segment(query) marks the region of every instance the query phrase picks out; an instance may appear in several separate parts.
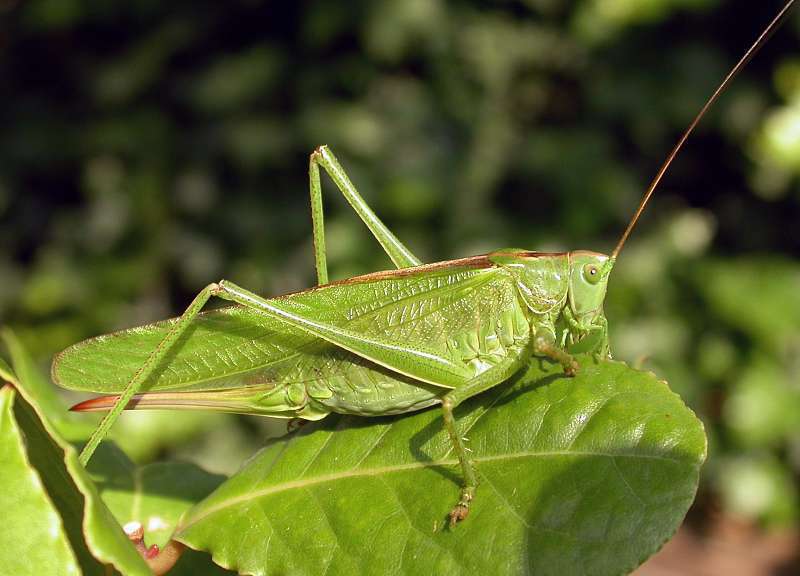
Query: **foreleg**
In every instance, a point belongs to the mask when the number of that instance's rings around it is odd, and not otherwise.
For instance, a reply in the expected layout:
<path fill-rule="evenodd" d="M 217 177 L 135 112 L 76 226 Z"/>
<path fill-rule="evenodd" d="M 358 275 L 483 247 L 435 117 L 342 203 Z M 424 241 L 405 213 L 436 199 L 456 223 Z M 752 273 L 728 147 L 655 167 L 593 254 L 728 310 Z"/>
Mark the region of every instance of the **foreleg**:
<path fill-rule="evenodd" d="M 535 321 L 532 326 L 533 336 L 533 353 L 538 356 L 544 356 L 560 363 L 563 367 L 565 373 L 569 376 L 574 376 L 578 369 L 578 363 L 570 353 L 556 345 L 556 340 L 555 331 L 551 323 L 545 320 Z"/>

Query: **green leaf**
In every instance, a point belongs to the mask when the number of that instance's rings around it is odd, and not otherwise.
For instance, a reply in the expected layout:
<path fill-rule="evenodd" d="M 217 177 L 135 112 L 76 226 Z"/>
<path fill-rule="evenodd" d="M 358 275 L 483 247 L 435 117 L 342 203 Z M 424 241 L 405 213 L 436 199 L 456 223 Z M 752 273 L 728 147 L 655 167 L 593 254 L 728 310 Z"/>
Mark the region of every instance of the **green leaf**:
<path fill-rule="evenodd" d="M 224 476 L 209 473 L 192 463 L 180 462 L 160 462 L 137 467 L 122 451 L 112 444 L 103 444 L 89 464 L 89 471 L 98 487 L 104 501 L 121 525 L 135 520 L 143 525 L 145 533 L 145 543 L 149 546 L 153 544 L 163 547 L 168 541 L 182 514 L 209 494 L 225 480 Z"/>
<path fill-rule="evenodd" d="M 132 549 L 126 537 L 118 538 L 121 525 L 133 520 L 140 521 L 145 529 L 145 543 L 165 546 L 181 514 L 209 493 L 224 480 L 224 476 L 211 474 L 192 464 L 180 462 L 159 463 L 137 468 L 113 443 L 103 443 L 90 465 L 91 482 L 83 469 L 77 478 L 67 479 L 58 444 L 51 438 L 33 408 L 20 398 L 23 420 L 33 454 L 31 458 L 40 466 L 59 506 L 51 510 L 56 522 L 61 523 L 59 514 L 63 514 L 69 538 L 64 534 L 64 542 L 72 540 L 80 558 L 80 565 L 84 573 L 106 574 L 106 568 L 95 559 L 92 550 L 98 550 L 100 558 L 117 558 L 115 565 L 127 574 L 143 574 L 139 557 L 124 559 Z M 59 557 L 53 541 L 48 539 L 32 552 L 27 551 L 36 543 L 36 527 L 51 519 L 33 513 L 26 507 L 13 508 L 10 502 L 1 509 L 20 511 L 20 521 L 13 517 L 5 526 L 13 527 L 14 532 L 0 541 L 13 541 L 15 546 L 6 546 L 10 556 L 7 562 L 0 554 L 0 566 L 14 566 L 11 560 L 26 559 L 24 566 L 43 574 L 70 574 L 70 568 L 53 564 Z M 40 402 L 35 408 L 50 422 L 58 420 L 58 428 L 79 437 L 87 425 L 68 414 L 52 387 L 40 373 L 15 335 L 6 329 L 2 335 L 10 351 L 27 394 Z M 223 574 L 227 572 L 212 563 L 208 555 L 188 550 L 169 574 Z M 92 507 L 97 511 L 90 519 L 88 538 L 83 535 L 81 510 L 83 497 L 75 481 L 94 501 Z M 0 467 L 4 478 L 8 478 L 10 487 L 26 479 L 19 472 Z M 17 384 L 15 374 L 0 358 L 0 376 Z M 16 503 L 18 490 L 6 489 L 0 496 L 12 496 L 11 501 Z M 71 571 L 78 573 L 78 563 L 73 556 Z M 51 529 L 48 538 L 54 538 L 55 529 Z M 36 469 L 30 466 L 31 474 L 36 475 Z M 39 489 L 49 498 L 39 482 Z M 118 522 L 110 518 L 110 510 Z M 67 552 L 72 556 L 68 543 Z"/>
<path fill-rule="evenodd" d="M 9 351 L 17 378 L 25 387 L 29 393 L 36 395 L 36 404 L 43 411 L 51 422 L 65 413 L 64 407 L 57 395 L 53 386 L 43 377 L 38 368 L 28 355 L 20 341 L 10 329 L 5 328 L 1 331 L 2 339 Z"/>
<path fill-rule="evenodd" d="M 0 475 L 3 479 L 3 486 L 0 492 L 0 507 L 3 511 L 3 521 L 0 525 L 0 564 L 6 574 L 28 574 L 33 566 L 39 574 L 79 574 L 78 564 L 70 546 L 60 517 L 43 487 L 40 477 L 27 458 L 24 438 L 12 412 L 16 393 L 10 385 L 0 388 Z M 10 379 L 11 371 L 7 370 L 4 378 Z"/>
<path fill-rule="evenodd" d="M 89 470 L 105 502 L 120 524 L 124 525 L 132 521 L 140 522 L 144 530 L 144 540 L 147 547 L 156 544 L 162 550 L 169 540 L 182 514 L 205 497 L 225 480 L 224 476 L 209 473 L 192 463 L 180 462 L 161 462 L 137 467 L 124 452 L 111 443 L 102 443 L 89 465 Z M 229 573 L 213 563 L 207 554 L 187 550 L 168 574 L 176 576 L 201 574 L 205 576 Z"/>
<path fill-rule="evenodd" d="M 462 405 L 457 414 L 461 430 L 468 436 L 481 483 L 469 517 L 452 530 L 445 526 L 445 517 L 457 500 L 461 475 L 436 409 L 395 418 L 332 417 L 267 446 L 240 471 L 185 516 L 175 538 L 193 548 L 210 551 L 217 564 L 246 573 L 507 574 L 617 574 L 630 571 L 659 549 L 677 529 L 695 495 L 707 445 L 702 424 L 663 381 L 618 362 L 593 363 L 584 359 L 578 377 L 565 378 L 559 369 L 535 360 L 524 374 Z"/>
<path fill-rule="evenodd" d="M 20 396 L 15 403 L 14 412 L 16 420 L 25 437 L 28 458 L 40 477 L 45 490 L 57 509 L 73 551 L 84 574 L 107 574 L 107 564 L 127 575 L 150 575 L 150 571 L 101 499 L 96 487 L 79 461 L 76 450 L 60 436 L 37 402 L 38 383 L 34 364 L 23 348 L 19 347 L 14 354 L 14 368 L 17 375 Z M 37 566 L 29 565 L 37 573 L 49 573 Z M 25 530 L 24 525 L 15 529 Z"/>

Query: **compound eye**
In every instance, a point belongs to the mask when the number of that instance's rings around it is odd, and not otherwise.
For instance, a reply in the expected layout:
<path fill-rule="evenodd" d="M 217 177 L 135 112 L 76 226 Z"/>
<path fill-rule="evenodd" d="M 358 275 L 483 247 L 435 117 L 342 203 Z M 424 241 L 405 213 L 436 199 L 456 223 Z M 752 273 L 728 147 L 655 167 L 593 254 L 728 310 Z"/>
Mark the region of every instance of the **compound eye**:
<path fill-rule="evenodd" d="M 583 273 L 585 280 L 591 284 L 595 284 L 599 282 L 601 274 L 600 273 L 600 269 L 594 264 L 589 263 L 585 265 L 583 269 Z"/>

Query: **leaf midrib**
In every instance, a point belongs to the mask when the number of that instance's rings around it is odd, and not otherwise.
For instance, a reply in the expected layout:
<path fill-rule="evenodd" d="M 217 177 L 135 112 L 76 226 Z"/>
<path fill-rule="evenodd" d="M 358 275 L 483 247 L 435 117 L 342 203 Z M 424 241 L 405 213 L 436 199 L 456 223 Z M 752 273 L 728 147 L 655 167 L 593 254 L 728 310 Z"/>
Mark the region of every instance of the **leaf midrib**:
<path fill-rule="evenodd" d="M 456 457 L 423 462 L 419 461 L 403 464 L 362 469 L 352 468 L 348 470 L 285 482 L 249 492 L 245 495 L 234 497 L 212 506 L 186 524 L 177 526 L 174 533 L 178 535 L 196 523 L 222 510 L 266 496 L 291 490 L 299 489 L 344 479 L 363 477 L 380 476 L 392 473 L 420 469 L 455 466 L 459 463 Z M 564 457 L 568 456 L 579 457 L 610 458 L 629 458 L 670 462 L 676 464 L 685 463 L 681 459 L 653 454 L 639 453 L 618 453 L 563 450 L 561 451 L 524 451 L 511 454 L 501 454 L 473 457 L 472 461 L 476 463 L 519 459 L 533 457 Z"/>

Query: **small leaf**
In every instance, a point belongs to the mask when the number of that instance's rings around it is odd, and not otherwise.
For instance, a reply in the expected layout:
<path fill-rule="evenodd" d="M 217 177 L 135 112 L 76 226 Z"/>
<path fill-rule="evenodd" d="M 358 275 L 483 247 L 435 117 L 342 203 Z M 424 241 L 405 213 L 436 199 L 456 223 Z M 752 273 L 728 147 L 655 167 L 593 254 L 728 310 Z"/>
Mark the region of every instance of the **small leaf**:
<path fill-rule="evenodd" d="M 102 555 L 113 557 L 114 535 L 122 532 L 119 526 L 131 520 L 140 521 L 145 529 L 145 542 L 163 547 L 174 529 L 181 514 L 209 493 L 224 480 L 223 476 L 207 473 L 195 465 L 181 462 L 153 464 L 138 468 L 112 443 L 103 443 L 90 465 L 90 472 L 97 488 L 90 484 L 84 486 L 94 499 L 99 492 L 104 502 L 94 502 L 97 511 L 90 525 L 110 534 L 89 535 L 89 539 Z M 28 395 L 42 401 L 45 406 L 36 408 L 47 416 L 47 421 L 58 420 L 58 428 L 78 438 L 86 437 L 81 432 L 92 427 L 68 414 L 52 387 L 40 373 L 15 335 L 4 329 L 2 336 L 10 351 Z M 74 512 L 82 507 L 82 496 L 71 481 L 67 480 L 53 487 L 62 512 L 81 557 L 81 566 L 85 573 L 106 574 L 105 566 L 95 560 L 83 534 L 82 517 Z M 32 457 L 44 468 L 44 477 L 57 479 L 67 471 L 60 468 L 58 445 L 47 437 L 47 431 L 33 409 L 20 399 L 26 413 L 22 418 L 27 422 L 26 431 L 32 433 L 28 440 L 35 453 Z M 224 570 L 214 565 L 208 555 L 187 550 L 169 574 L 225 574 Z M 41 574 L 69 574 L 66 569 L 49 569 L 49 564 L 39 564 L 35 555 L 29 554 L 26 568 L 34 567 Z M 138 554 L 135 560 L 127 563 L 121 558 L 116 565 L 121 568 L 127 565 L 126 574 L 142 573 Z M 0 376 L 16 383 L 17 379 L 11 369 L 0 360 Z M 121 556 L 128 556 L 129 541 L 123 536 L 118 545 L 122 547 Z M 16 545 L 9 548 L 17 558 L 26 556 Z M 86 473 L 81 469 L 79 483 L 90 482 Z M 112 511 L 118 522 L 111 520 L 105 505 Z M 23 522 L 16 530 L 31 530 Z M 0 562 L 0 566 L 13 565 Z"/>
<path fill-rule="evenodd" d="M 20 396 L 15 403 L 14 412 L 16 420 L 25 437 L 27 453 L 31 464 L 40 476 L 45 489 L 60 515 L 69 541 L 84 574 L 106 574 L 108 564 L 127 575 L 150 575 L 150 571 L 101 499 L 97 489 L 80 463 L 75 449 L 59 435 L 52 423 L 45 417 L 45 411 L 36 404 L 37 379 L 35 366 L 23 348 L 19 347 L 14 354 L 14 368 L 17 375 Z M 49 573 L 34 566 L 29 566 L 37 573 Z M 8 331 L 3 336 L 8 339 Z"/>
<path fill-rule="evenodd" d="M 145 546 L 149 547 L 154 544 L 162 550 L 168 542 L 182 514 L 210 493 L 225 480 L 224 476 L 209 473 L 194 464 L 182 462 L 161 462 L 137 467 L 124 452 L 111 443 L 102 443 L 89 464 L 89 470 L 105 502 L 120 524 L 124 525 L 132 521 L 139 522 L 143 526 Z M 210 555 L 189 549 L 182 554 L 178 562 L 168 573 L 176 576 L 201 574 L 205 576 L 228 574 L 230 573 L 212 563 Z"/>
<path fill-rule="evenodd" d="M 453 529 L 445 528 L 446 515 L 457 499 L 461 474 L 442 428 L 440 412 L 435 409 L 395 418 L 332 417 L 267 446 L 242 470 L 186 515 L 175 537 L 192 548 L 210 551 L 218 564 L 245 573 L 273 574 L 372 573 L 415 574 L 576 574 L 617 574 L 632 570 L 660 548 L 677 529 L 695 495 L 707 444 L 701 423 L 670 389 L 651 374 L 636 371 L 619 362 L 592 363 L 584 358 L 579 376 L 566 379 L 558 369 L 535 360 L 524 374 L 465 403 L 457 413 L 460 428 L 469 438 L 480 483 L 469 517 Z"/>
<path fill-rule="evenodd" d="M 209 473 L 194 464 L 183 462 L 160 462 L 137 467 L 122 451 L 112 444 L 102 444 L 89 465 L 89 470 L 105 502 L 121 525 L 134 521 L 141 523 L 144 529 L 146 546 L 155 544 L 162 548 L 168 541 L 182 514 L 209 494 L 225 480 L 224 476 Z"/>
<path fill-rule="evenodd" d="M 12 362 L 17 379 L 22 382 L 29 393 L 35 395 L 37 405 L 51 421 L 65 414 L 64 408 L 56 393 L 55 388 L 43 377 L 35 363 L 30 359 L 21 342 L 10 329 L 6 328 L 1 331 L 2 339 L 9 351 Z"/>
<path fill-rule="evenodd" d="M 39 574 L 80 574 L 78 564 L 70 546 L 60 517 L 45 490 L 38 474 L 28 461 L 25 449 L 25 442 L 13 413 L 13 406 L 16 394 L 12 387 L 6 386 L 0 388 L 0 475 L 3 479 L 3 486 L 0 492 L 0 508 L 3 512 L 3 520 L 0 524 L 0 564 L 5 574 L 29 574 L 33 566 Z M 11 381 L 11 372 L 9 368 L 3 377 Z"/>

